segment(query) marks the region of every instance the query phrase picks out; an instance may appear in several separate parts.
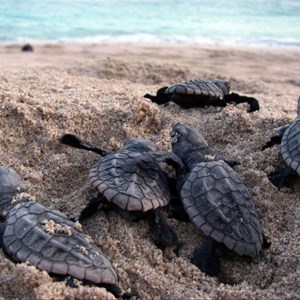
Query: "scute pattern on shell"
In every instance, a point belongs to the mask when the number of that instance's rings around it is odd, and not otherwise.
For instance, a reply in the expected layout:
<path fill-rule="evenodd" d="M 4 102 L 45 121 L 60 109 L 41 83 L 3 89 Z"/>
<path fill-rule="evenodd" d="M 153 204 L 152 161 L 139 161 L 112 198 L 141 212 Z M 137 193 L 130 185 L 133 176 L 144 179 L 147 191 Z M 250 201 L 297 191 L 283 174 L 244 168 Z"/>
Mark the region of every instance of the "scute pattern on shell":
<path fill-rule="evenodd" d="M 181 195 L 183 204 L 192 222 L 207 236 L 209 236 L 218 242 L 223 243 L 231 250 L 233 250 L 240 255 L 247 255 L 253 257 L 257 256 L 261 249 L 263 240 L 262 235 L 262 228 L 257 215 L 254 204 L 248 191 L 237 173 L 223 161 L 217 161 L 215 162 L 203 162 L 196 165 L 187 177 L 181 189 Z"/>
<path fill-rule="evenodd" d="M 81 280 L 87 280 L 94 283 L 102 283 L 115 284 L 117 281 L 117 276 L 115 271 L 111 264 L 100 250 L 86 240 L 85 236 L 77 230 L 78 226 L 67 218 L 67 216 L 58 211 L 49 209 L 36 202 L 22 202 L 15 205 L 8 213 L 5 223 L 5 227 L 3 235 L 3 249 L 7 255 L 17 262 L 26 262 L 50 273 L 62 275 L 70 275 Z M 71 235 L 60 233 L 62 232 L 50 233 L 43 228 L 43 223 L 45 219 L 50 220 L 65 227 L 69 227 L 71 231 Z M 83 253 L 82 248 L 87 250 Z"/>
<path fill-rule="evenodd" d="M 125 210 L 132 211 L 146 211 L 167 205 L 171 198 L 168 186 L 167 178 L 156 162 L 149 155 L 145 155 L 141 153 L 123 150 L 106 156 L 95 164 L 90 171 L 89 176 L 93 186 L 110 202 Z"/>
<path fill-rule="evenodd" d="M 213 82 L 201 80 L 190 80 L 192 81 L 185 82 L 178 84 L 173 85 L 168 87 L 165 92 L 167 94 L 175 94 L 173 93 L 187 95 L 205 96 L 209 96 L 212 98 L 218 99 L 222 99 L 224 96 L 224 92 L 215 84 Z"/>
<path fill-rule="evenodd" d="M 300 117 L 298 117 L 286 130 L 283 136 L 281 144 L 281 153 L 283 158 L 287 164 L 289 166 L 293 169 L 300 175 Z"/>

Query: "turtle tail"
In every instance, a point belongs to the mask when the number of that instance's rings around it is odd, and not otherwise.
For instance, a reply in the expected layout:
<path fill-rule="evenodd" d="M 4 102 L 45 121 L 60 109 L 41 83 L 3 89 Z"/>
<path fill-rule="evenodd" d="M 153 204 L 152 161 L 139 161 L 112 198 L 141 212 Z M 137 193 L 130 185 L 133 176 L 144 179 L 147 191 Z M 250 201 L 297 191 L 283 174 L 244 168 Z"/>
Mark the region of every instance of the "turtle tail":
<path fill-rule="evenodd" d="M 109 152 L 107 151 L 92 145 L 89 142 L 82 140 L 74 135 L 70 134 L 66 134 L 61 137 L 60 142 L 63 144 L 68 145 L 72 147 L 86 150 L 94 152 L 102 156 L 106 156 Z"/>
<path fill-rule="evenodd" d="M 260 107 L 258 100 L 256 98 L 244 96 L 240 96 L 239 94 L 235 93 L 231 93 L 224 96 L 224 98 L 225 102 L 228 103 L 234 102 L 237 104 L 247 102 L 250 106 L 249 112 L 259 111 Z"/>

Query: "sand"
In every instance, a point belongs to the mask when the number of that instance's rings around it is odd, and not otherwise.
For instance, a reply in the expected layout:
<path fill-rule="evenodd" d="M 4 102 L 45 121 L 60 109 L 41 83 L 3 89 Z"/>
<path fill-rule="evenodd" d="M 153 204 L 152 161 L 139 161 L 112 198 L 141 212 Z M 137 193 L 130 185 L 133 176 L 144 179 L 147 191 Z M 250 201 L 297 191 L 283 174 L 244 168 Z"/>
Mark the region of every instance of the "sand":
<path fill-rule="evenodd" d="M 177 122 L 196 127 L 213 147 L 226 157 L 237 159 L 240 163 L 235 169 L 243 179 L 252 196 L 267 238 L 273 244 L 250 263 L 234 254 L 225 255 L 222 259 L 222 272 L 218 278 L 208 277 L 190 263 L 188 257 L 203 237 L 193 224 L 172 219 L 168 219 L 184 245 L 178 258 L 170 249 L 164 253 L 154 245 L 149 230 L 149 225 L 145 220 L 135 221 L 130 217 L 124 217 L 113 211 L 105 213 L 99 210 L 91 217 L 82 222 L 83 230 L 93 238 L 97 246 L 109 257 L 119 276 L 119 284 L 124 291 L 131 289 L 138 292 L 141 299 L 300 299 L 299 261 L 300 253 L 300 207 L 299 200 L 300 190 L 298 182 L 287 188 L 277 189 L 269 182 L 267 174 L 275 168 L 284 165 L 279 154 L 279 145 L 262 152 L 261 147 L 270 138 L 274 129 L 293 120 L 296 116 L 297 99 L 300 93 L 300 48 L 282 48 L 168 45 L 108 45 L 102 44 L 80 45 L 51 44 L 47 45 L 34 45 L 35 51 L 31 53 L 21 53 L 19 45 L 0 45 L 0 101 L 1 105 L 0 130 L 1 165 L 12 167 L 22 175 L 31 194 L 42 204 L 61 211 L 71 217 L 77 216 L 90 198 L 96 195 L 88 180 L 88 171 L 99 157 L 95 154 L 61 145 L 58 139 L 65 133 L 73 133 L 105 149 L 119 149 L 127 137 L 142 137 L 152 140 L 159 150 L 170 150 L 170 129 Z M 71 288 L 46 273 L 26 264 L 14 264 L 0 252 L 0 298 L 58 299 L 113 299 L 112 295 L 102 288 L 94 286 L 85 286 L 78 281 L 79 288 Z M 260 99 L 261 111 L 249 114 L 247 104 L 231 105 L 223 109 L 210 107 L 204 108 L 183 109 L 172 103 L 167 106 L 158 106 L 143 98 L 144 93 L 154 93 L 159 87 L 195 78 L 213 79 L 220 78 L 230 80 L 233 91 Z"/>

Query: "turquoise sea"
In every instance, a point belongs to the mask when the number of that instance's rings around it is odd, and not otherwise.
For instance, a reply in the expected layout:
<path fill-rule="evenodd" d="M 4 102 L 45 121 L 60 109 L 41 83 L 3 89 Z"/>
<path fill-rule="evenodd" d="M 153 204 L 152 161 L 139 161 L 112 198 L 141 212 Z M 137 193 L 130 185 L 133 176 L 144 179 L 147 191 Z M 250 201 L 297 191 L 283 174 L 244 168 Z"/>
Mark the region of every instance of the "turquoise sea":
<path fill-rule="evenodd" d="M 300 0 L 159 0 L 21 0 L 0 0 L 0 42 L 45 42 L 54 41 L 91 42 L 125 42 L 148 43 L 181 43 L 204 44 L 249 44 L 291 46 L 300 46 Z"/>

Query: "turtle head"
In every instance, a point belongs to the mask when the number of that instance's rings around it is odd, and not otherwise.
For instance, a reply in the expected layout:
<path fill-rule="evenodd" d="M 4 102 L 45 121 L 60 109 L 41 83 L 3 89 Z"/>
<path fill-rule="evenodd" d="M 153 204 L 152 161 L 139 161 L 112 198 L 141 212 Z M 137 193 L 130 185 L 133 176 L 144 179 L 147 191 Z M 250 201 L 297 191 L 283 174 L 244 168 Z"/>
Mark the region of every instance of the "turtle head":
<path fill-rule="evenodd" d="M 137 152 L 143 152 L 156 151 L 156 148 L 154 144 L 150 141 L 145 139 L 139 138 L 132 138 L 130 139 L 126 139 L 124 143 L 123 149 L 132 151 Z"/>
<path fill-rule="evenodd" d="M 179 156 L 180 158 L 184 159 L 184 157 L 194 149 L 202 149 L 208 147 L 207 143 L 201 134 L 194 128 L 188 127 L 183 125 L 179 123 L 178 123 L 176 124 L 175 124 L 171 132 L 172 144 L 172 148 L 173 152 Z"/>
<path fill-rule="evenodd" d="M 227 81 L 222 80 L 218 79 L 216 79 L 211 81 L 223 91 L 224 95 L 227 95 L 229 93 L 230 89 L 230 83 Z"/>
<path fill-rule="evenodd" d="M 22 192 L 23 191 L 25 191 L 25 187 L 23 182 L 21 178 L 15 170 L 8 168 L 4 167 L 0 167 L 0 217 L 4 217 L 9 210 L 12 205 L 12 200 L 15 195 Z"/>

